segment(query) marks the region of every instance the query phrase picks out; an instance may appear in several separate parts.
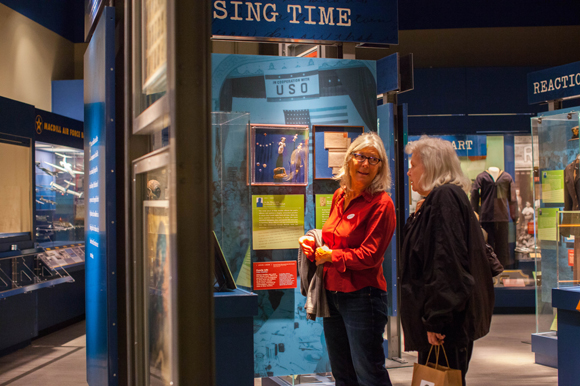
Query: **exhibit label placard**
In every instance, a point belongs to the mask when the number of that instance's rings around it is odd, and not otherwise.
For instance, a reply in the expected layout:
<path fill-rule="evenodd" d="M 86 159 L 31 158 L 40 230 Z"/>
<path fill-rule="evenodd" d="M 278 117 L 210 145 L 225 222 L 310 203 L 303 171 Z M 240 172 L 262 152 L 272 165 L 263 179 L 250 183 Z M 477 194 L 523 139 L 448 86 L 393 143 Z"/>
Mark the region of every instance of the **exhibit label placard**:
<path fill-rule="evenodd" d="M 545 170 L 547 171 L 542 171 L 541 175 L 542 199 L 544 203 L 564 203 L 564 170 Z"/>
<path fill-rule="evenodd" d="M 214 38 L 232 38 L 279 41 L 290 40 L 305 40 L 319 42 L 350 42 L 384 44 L 398 44 L 398 0 L 367 0 L 363 1 L 343 0 L 323 1 L 301 0 L 271 0 L 267 2 L 222 0 L 214 0 L 213 5 L 213 13 L 212 34 Z"/>
<path fill-rule="evenodd" d="M 316 229 L 322 229 L 325 222 L 328 218 L 330 214 L 332 203 L 333 194 L 316 194 L 315 196 L 316 204 L 315 202 L 316 210 Z"/>
<path fill-rule="evenodd" d="M 527 77 L 528 101 L 529 104 L 535 104 L 553 100 L 562 99 L 576 96 L 580 96 L 580 62 L 575 62 L 569 64 L 551 68 L 535 72 L 529 73 Z"/>
<path fill-rule="evenodd" d="M 557 241 L 558 237 L 557 232 L 558 213 L 559 208 L 541 208 L 539 213 L 538 220 L 537 231 L 538 239 L 542 240 L 553 241 Z"/>
<path fill-rule="evenodd" d="M 296 288 L 297 286 L 297 261 L 281 261 L 279 262 L 257 262 L 253 264 L 253 281 L 254 283 L 253 290 L 289 289 Z"/>
<path fill-rule="evenodd" d="M 298 238 L 304 235 L 304 195 L 252 195 L 253 250 L 296 249 L 299 247 Z"/>

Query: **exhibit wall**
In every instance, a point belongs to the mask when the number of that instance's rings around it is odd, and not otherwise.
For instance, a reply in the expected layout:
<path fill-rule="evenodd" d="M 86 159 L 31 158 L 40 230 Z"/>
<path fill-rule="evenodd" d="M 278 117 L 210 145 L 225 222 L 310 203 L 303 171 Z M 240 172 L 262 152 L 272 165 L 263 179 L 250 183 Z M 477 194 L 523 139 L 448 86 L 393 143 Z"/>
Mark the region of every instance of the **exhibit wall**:
<path fill-rule="evenodd" d="M 10 165 L 10 167 L 2 167 L 2 175 L 3 183 L 0 187 L 0 195 L 3 199 L 0 203 L 0 212 L 2 215 L 0 218 L 0 233 L 30 232 L 32 228 L 31 220 L 32 216 L 31 196 L 32 186 L 31 172 L 32 168 L 31 163 L 31 152 L 30 147 L 27 147 L 4 143 L 0 143 L 0 165 Z"/>
<path fill-rule="evenodd" d="M 0 95 L 4 97 L 34 105 L 38 108 L 51 111 L 51 81 L 62 79 L 74 79 L 74 44 L 68 40 L 4 5 L 0 3 L 0 51 L 2 55 L 0 59 Z"/>
<path fill-rule="evenodd" d="M 257 263 L 296 262 L 298 252 L 298 236 L 315 227 L 315 199 L 317 195 L 331 195 L 339 187 L 335 180 L 316 180 L 313 176 L 312 125 L 361 126 L 366 131 L 377 131 L 376 84 L 376 70 L 374 61 L 213 54 L 212 59 L 212 106 L 214 112 L 247 112 L 252 125 L 269 126 L 271 131 L 261 131 L 247 124 L 247 114 L 214 113 L 214 228 L 236 283 L 257 293 L 259 298 L 259 311 L 254 320 L 254 377 L 263 377 L 326 372 L 330 370 L 321 317 L 314 321 L 307 320 L 304 305 L 306 298 L 300 294 L 300 279 L 295 276 L 285 288 L 258 289 L 252 279 L 252 267 Z M 269 185 L 257 184 L 252 175 L 273 171 L 269 161 L 248 165 L 252 156 L 259 152 L 287 172 L 287 177 L 277 179 Z M 259 213 L 281 218 L 279 210 L 284 210 L 283 226 L 270 223 L 268 232 L 257 228 Z M 248 145 L 250 132 L 257 133 L 259 140 Z M 293 125 L 296 133 L 288 131 L 275 125 Z M 301 176 L 307 176 L 306 186 L 299 184 Z M 306 135 L 299 131 L 299 125 L 309 129 Z M 304 160 L 296 159 L 299 153 Z"/>

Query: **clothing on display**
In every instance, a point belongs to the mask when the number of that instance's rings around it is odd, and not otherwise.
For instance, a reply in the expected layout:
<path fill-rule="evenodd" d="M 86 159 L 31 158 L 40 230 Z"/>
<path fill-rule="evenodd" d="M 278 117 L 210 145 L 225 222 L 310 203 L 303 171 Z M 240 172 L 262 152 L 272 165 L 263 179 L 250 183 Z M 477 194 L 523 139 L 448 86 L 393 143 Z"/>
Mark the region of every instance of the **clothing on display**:
<path fill-rule="evenodd" d="M 580 210 L 579 204 L 580 188 L 580 183 L 579 160 L 578 158 L 566 166 L 564 173 L 565 184 L 564 195 L 564 211 L 576 211 Z M 560 229 L 560 235 L 566 237 L 574 236 L 574 267 L 580 267 L 580 227 L 570 226 L 565 226 L 566 224 L 571 225 L 580 224 L 580 214 L 572 213 L 563 214 L 562 223 Z M 573 276 L 574 280 L 580 280 L 580 270 L 574 268 Z"/>
<path fill-rule="evenodd" d="M 513 264 L 509 246 L 509 222 L 516 220 L 516 204 L 514 184 L 512 176 L 506 172 L 495 168 L 495 170 L 486 170 L 478 175 L 473 185 L 471 193 L 471 203 L 474 210 L 478 213 L 481 224 L 483 228 L 488 234 L 488 242 L 493 248 L 503 266 L 507 267 Z"/>
<path fill-rule="evenodd" d="M 473 185 L 471 193 L 471 202 L 474 210 L 479 214 L 480 222 L 494 222 L 503 221 L 508 222 L 516 219 L 516 207 L 515 190 L 513 184 L 514 182 L 512 177 L 509 173 L 500 170 L 499 176 L 495 180 L 487 169 L 478 175 Z"/>

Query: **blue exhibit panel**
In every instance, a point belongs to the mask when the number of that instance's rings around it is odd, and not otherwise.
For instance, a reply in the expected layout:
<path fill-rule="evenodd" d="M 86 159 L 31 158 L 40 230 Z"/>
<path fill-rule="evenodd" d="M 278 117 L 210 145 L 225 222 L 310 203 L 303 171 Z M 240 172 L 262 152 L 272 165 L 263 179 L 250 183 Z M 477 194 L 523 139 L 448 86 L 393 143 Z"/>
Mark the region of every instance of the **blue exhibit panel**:
<path fill-rule="evenodd" d="M 360 1 L 344 0 L 322 1 L 309 3 L 299 0 L 271 0 L 267 2 L 248 1 L 244 2 L 222 0 L 213 2 L 213 13 L 212 34 L 216 36 L 234 36 L 251 38 L 312 40 L 319 41 L 359 42 L 389 44 L 398 44 L 398 27 L 397 0 L 370 0 Z"/>
<path fill-rule="evenodd" d="M 214 294 L 216 354 L 216 384 L 220 386 L 234 386 L 253 383 L 254 374 L 253 369 L 253 317 L 258 313 L 258 295 L 240 289 L 236 289 L 230 292 L 218 292 Z"/>
<path fill-rule="evenodd" d="M 381 94 L 400 89 L 399 70 L 399 57 L 398 53 L 395 53 L 377 61 L 377 93 Z"/>
<path fill-rule="evenodd" d="M 34 137 L 36 141 L 82 149 L 84 145 L 84 126 L 82 121 L 74 119 L 61 115 L 38 109 L 35 109 L 34 130 Z"/>
<path fill-rule="evenodd" d="M 89 386 L 117 385 L 118 360 L 117 345 L 116 280 L 114 273 L 116 265 L 115 212 L 115 185 L 114 170 L 115 166 L 114 117 L 114 9 L 106 7 L 89 45 L 84 59 L 85 67 L 85 176 L 87 176 L 85 190 L 88 202 L 85 228 L 86 262 L 86 321 L 87 357 L 87 379 Z"/>
<path fill-rule="evenodd" d="M 487 135 L 439 135 L 436 137 L 451 142 L 453 147 L 456 151 L 458 157 L 478 157 L 487 155 Z M 421 136 L 409 136 L 409 142 L 419 140 Z M 514 159 L 513 150 L 513 144 L 512 146 L 512 152 L 511 159 Z M 515 172 L 510 172 L 512 176 Z M 513 135 L 512 138 L 512 143 L 513 141 Z"/>
<path fill-rule="evenodd" d="M 68 80 L 52 81 L 52 113 L 59 114 L 80 121 L 84 121 L 84 104 L 83 100 L 84 86 L 84 81 L 82 80 Z"/>
<path fill-rule="evenodd" d="M 6 98 L 0 96 L 0 133 L 15 135 L 28 138 L 33 138 L 34 134 L 34 124 L 35 110 L 34 106 L 30 105 Z"/>
<path fill-rule="evenodd" d="M 258 124 L 349 126 L 364 127 L 365 131 L 376 131 L 377 118 L 376 101 L 376 62 L 370 61 L 213 54 L 212 59 L 212 104 L 215 111 L 244 111 L 250 114 L 251 122 Z M 306 299 L 297 289 L 257 291 L 258 313 L 253 319 L 253 377 L 266 377 L 329 372 L 330 368 L 321 318 L 314 321 L 307 320 L 304 308 Z M 297 249 L 252 250 L 246 224 L 251 222 L 250 195 L 291 194 L 303 194 L 305 198 L 305 231 L 314 228 L 315 221 L 314 194 L 332 194 L 338 186 L 336 181 L 314 180 L 309 168 L 309 185 L 305 187 L 263 186 L 250 186 L 245 193 L 239 186 L 245 186 L 245 180 L 238 181 L 223 179 L 221 187 L 222 196 L 214 202 L 221 213 L 228 213 L 223 219 L 236 218 L 221 225 L 224 230 L 220 243 L 227 246 L 227 259 L 235 277 L 246 263 L 264 261 L 291 261 L 297 259 Z M 239 132 L 223 129 L 220 133 L 220 145 L 227 156 L 221 166 L 229 172 L 239 170 L 239 176 L 244 176 L 248 164 L 243 157 L 248 139 Z M 296 94 L 291 94 L 290 84 L 296 84 Z"/>
<path fill-rule="evenodd" d="M 393 177 L 395 170 L 395 161 L 394 122 L 394 105 L 389 103 L 382 105 L 377 108 L 378 124 L 378 133 L 383 141 L 387 154 L 389 167 Z M 396 228 L 392 239 L 385 253 L 383 265 L 383 270 L 387 283 L 387 287 L 389 312 L 389 316 L 396 316 L 398 308 L 397 299 L 397 260 L 396 256 L 397 252 L 397 241 Z M 390 192 L 393 203 L 396 203 L 396 191 L 393 184 Z"/>
<path fill-rule="evenodd" d="M 528 74 L 527 88 L 528 92 L 528 100 L 529 104 L 534 104 L 552 100 L 561 99 L 580 95 L 580 79 L 580 62 L 576 62 L 569 64 L 534 72 Z"/>
<path fill-rule="evenodd" d="M 580 287 L 570 287 L 566 288 L 552 289 L 552 306 L 558 309 L 558 386 L 577 386 L 580 379 L 580 366 L 578 366 L 580 358 Z"/>

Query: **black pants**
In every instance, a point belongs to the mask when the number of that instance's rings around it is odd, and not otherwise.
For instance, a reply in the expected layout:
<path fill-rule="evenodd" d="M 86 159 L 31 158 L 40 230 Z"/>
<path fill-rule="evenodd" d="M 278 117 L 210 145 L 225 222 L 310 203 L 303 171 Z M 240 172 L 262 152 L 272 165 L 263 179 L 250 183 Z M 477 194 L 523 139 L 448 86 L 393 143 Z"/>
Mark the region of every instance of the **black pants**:
<path fill-rule="evenodd" d="M 463 386 L 466 385 L 465 377 L 468 370 L 470 360 L 472 355 L 473 347 L 473 342 L 471 342 L 465 347 L 453 347 L 445 348 L 445 352 L 449 361 L 449 367 L 453 369 L 461 370 Z M 427 362 L 427 358 L 429 354 L 429 350 L 418 352 L 418 363 L 425 365 Z M 447 364 L 443 350 L 439 350 L 439 356 L 438 363 L 446 366 Z M 435 347 L 433 347 L 429 361 L 431 363 L 436 363 L 436 358 Z"/>
<path fill-rule="evenodd" d="M 336 386 L 392 386 L 389 375 L 385 367 L 385 357 L 383 349 L 383 337 L 384 327 L 387 322 L 387 293 L 371 286 L 357 291 L 348 293 L 326 291 L 329 308 L 330 316 L 323 319 L 325 337 L 333 375 L 336 381 Z"/>

